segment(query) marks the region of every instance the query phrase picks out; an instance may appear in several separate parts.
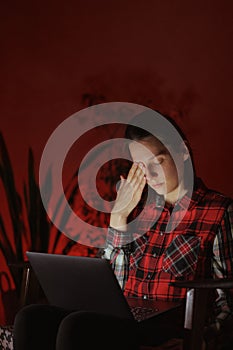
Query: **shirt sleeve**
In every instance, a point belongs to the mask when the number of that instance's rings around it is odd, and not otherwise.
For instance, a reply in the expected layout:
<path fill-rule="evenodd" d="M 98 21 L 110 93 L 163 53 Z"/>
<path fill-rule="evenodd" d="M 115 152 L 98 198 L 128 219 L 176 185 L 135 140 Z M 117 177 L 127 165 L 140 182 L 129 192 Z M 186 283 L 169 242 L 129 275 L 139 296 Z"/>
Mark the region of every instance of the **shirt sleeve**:
<path fill-rule="evenodd" d="M 102 257 L 110 261 L 110 263 L 113 269 L 119 283 L 122 289 L 124 289 L 124 285 L 128 278 L 129 262 L 130 248 L 130 244 L 131 234 L 127 232 L 122 232 L 115 229 L 111 227 L 108 228 L 108 233 L 106 242 L 106 246 L 103 253 Z"/>
<path fill-rule="evenodd" d="M 146 234 L 139 237 L 137 233 L 136 236 L 131 232 L 123 232 L 113 228 L 109 226 L 108 231 L 105 250 L 104 248 L 102 257 L 109 260 L 111 264 L 120 285 L 123 290 L 125 285 L 128 278 L 129 268 L 133 268 L 137 267 L 139 261 L 144 253 L 147 243 L 148 239 Z"/>
<path fill-rule="evenodd" d="M 213 250 L 213 270 L 215 278 L 233 278 L 233 204 L 231 204 L 225 213 L 218 231 L 214 241 Z M 220 289 L 217 290 L 218 296 L 216 303 L 218 314 L 217 312 L 216 322 L 219 323 L 218 328 L 225 319 L 233 316 L 233 290 L 228 290 L 224 291 Z"/>

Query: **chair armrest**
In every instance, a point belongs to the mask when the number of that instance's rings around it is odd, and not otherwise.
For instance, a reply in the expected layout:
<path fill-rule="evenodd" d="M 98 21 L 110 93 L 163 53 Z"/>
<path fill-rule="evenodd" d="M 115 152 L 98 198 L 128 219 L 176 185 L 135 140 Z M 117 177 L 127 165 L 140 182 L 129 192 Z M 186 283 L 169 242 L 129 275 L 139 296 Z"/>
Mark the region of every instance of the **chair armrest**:
<path fill-rule="evenodd" d="M 171 285 L 182 288 L 186 288 L 203 289 L 214 289 L 218 288 L 223 289 L 233 289 L 233 281 L 232 279 L 228 279 L 224 278 L 222 279 L 213 279 L 193 280 L 179 281 L 171 282 L 170 285 Z"/>

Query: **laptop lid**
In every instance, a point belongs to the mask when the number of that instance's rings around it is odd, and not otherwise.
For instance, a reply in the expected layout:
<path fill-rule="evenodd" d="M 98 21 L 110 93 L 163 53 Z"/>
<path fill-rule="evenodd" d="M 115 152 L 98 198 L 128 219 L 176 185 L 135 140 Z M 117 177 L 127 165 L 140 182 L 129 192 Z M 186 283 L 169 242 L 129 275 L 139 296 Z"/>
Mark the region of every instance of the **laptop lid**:
<path fill-rule="evenodd" d="M 131 311 L 113 271 L 108 261 L 104 259 L 99 258 L 42 253 L 30 252 L 25 252 L 33 269 L 50 304 L 69 310 L 82 310 L 113 315 L 126 318 L 132 318 Z"/>
<path fill-rule="evenodd" d="M 50 304 L 72 311 L 81 310 L 113 315 L 123 318 L 135 319 L 138 321 L 156 316 L 180 305 L 180 303 L 176 303 L 163 301 L 156 301 L 133 298 L 126 299 L 111 267 L 109 263 L 106 259 L 90 257 L 76 256 L 31 252 L 26 252 L 27 257 Z"/>

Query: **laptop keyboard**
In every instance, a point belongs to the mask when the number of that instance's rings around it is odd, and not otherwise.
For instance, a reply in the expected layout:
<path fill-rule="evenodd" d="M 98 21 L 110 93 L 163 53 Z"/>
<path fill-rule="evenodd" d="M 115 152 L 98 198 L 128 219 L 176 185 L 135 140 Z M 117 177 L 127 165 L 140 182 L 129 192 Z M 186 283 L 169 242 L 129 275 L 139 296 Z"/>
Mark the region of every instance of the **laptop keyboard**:
<path fill-rule="evenodd" d="M 149 316 L 159 310 L 157 309 L 151 308 L 139 306 L 132 306 L 131 309 L 131 311 L 136 321 L 141 321 L 145 319 Z"/>

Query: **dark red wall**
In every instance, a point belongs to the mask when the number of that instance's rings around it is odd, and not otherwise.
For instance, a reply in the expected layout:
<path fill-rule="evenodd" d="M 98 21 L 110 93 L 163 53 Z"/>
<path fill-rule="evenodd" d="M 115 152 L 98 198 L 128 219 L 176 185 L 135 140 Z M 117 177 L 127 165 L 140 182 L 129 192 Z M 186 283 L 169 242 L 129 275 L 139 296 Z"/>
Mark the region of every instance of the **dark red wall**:
<path fill-rule="evenodd" d="M 231 1 L 134 1 L 81 0 L 75 1 L 26 1 L 1 2 L 0 20 L 1 50 L 1 129 L 6 139 L 19 179 L 24 176 L 27 150 L 31 145 L 39 161 L 44 146 L 52 131 L 67 117 L 82 108 L 81 97 L 83 93 L 93 93 L 105 95 L 106 100 L 136 102 L 144 104 L 151 100 L 155 106 L 165 106 L 169 110 L 181 109 L 184 113 L 183 122 L 193 145 L 199 172 L 209 184 L 227 193 L 233 194 L 231 183 L 233 172 L 231 152 L 233 147 L 231 142 L 232 128 L 233 47 L 232 42 L 233 26 L 232 22 L 233 6 Z"/>

